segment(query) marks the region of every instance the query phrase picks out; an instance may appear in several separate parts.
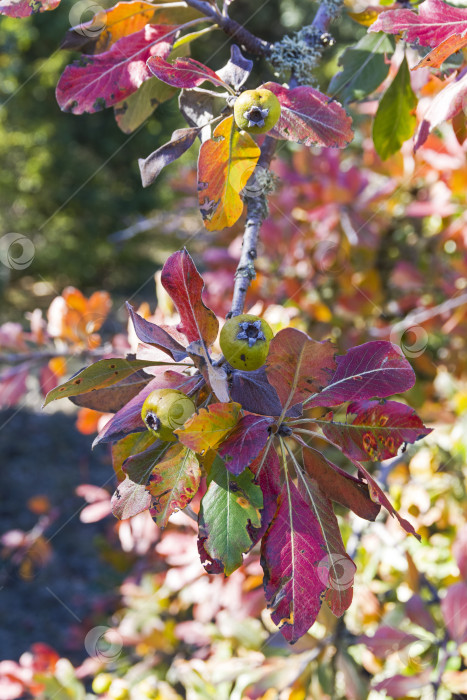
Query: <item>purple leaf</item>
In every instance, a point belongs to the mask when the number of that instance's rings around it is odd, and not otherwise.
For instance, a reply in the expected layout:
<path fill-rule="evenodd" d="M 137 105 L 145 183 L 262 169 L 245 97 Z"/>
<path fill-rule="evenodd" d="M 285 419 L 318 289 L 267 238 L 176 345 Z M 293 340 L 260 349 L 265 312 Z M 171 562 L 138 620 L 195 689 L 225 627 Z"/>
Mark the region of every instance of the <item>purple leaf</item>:
<path fill-rule="evenodd" d="M 232 373 L 232 382 L 230 391 L 230 395 L 233 401 L 240 401 L 244 410 L 262 415 L 275 416 L 280 416 L 282 408 L 276 391 L 269 383 L 267 377 L 265 368 L 261 367 L 260 369 L 252 371 L 246 371 L 234 370 Z M 299 410 L 296 415 L 302 415 Z"/>
<path fill-rule="evenodd" d="M 431 429 L 426 428 L 418 416 L 412 408 L 401 403 L 393 401 L 388 401 L 381 403 L 377 401 L 354 401 L 347 407 L 347 416 L 355 415 L 351 422 L 342 423 L 338 422 L 316 421 L 322 428 L 324 434 L 340 446 L 344 454 L 354 459 L 363 461 L 374 460 L 384 460 L 396 456 L 400 447 L 405 443 L 413 443 L 430 433 Z"/>
<path fill-rule="evenodd" d="M 453 81 L 448 83 L 431 101 L 429 106 L 422 119 L 415 137 L 414 151 L 417 151 L 425 142 L 430 132 L 445 122 L 454 118 L 457 114 L 463 110 L 466 104 L 467 92 L 467 73 L 464 72 Z"/>
<path fill-rule="evenodd" d="M 237 45 L 233 44 L 231 46 L 231 57 L 226 65 L 218 71 L 218 76 L 224 81 L 233 87 L 237 92 L 241 88 L 248 78 L 253 67 L 253 62 L 250 60 L 245 58 Z"/>
<path fill-rule="evenodd" d="M 467 584 L 463 582 L 459 582 L 449 587 L 445 596 L 441 602 L 441 609 L 446 626 L 452 639 L 460 645 L 467 642 Z"/>
<path fill-rule="evenodd" d="M 148 322 L 138 314 L 127 301 L 126 305 L 129 313 L 137 336 L 139 340 L 147 344 L 152 345 L 165 352 L 173 358 L 175 362 L 179 362 L 188 356 L 184 347 L 178 342 L 166 331 L 155 324 Z"/>
<path fill-rule="evenodd" d="M 365 635 L 358 637 L 355 643 L 359 644 L 363 644 L 378 658 L 383 659 L 395 652 L 399 651 L 416 642 L 420 641 L 418 637 L 412 634 L 407 633 L 400 629 L 387 626 L 381 626 L 376 630 L 375 634 L 371 636 Z"/>
<path fill-rule="evenodd" d="M 234 429 L 218 449 L 218 453 L 225 462 L 226 468 L 233 474 L 238 475 L 255 460 L 258 455 L 265 445 L 270 435 L 268 430 L 269 426 L 273 424 L 274 420 L 269 417 L 249 414 L 242 417 Z"/>
<path fill-rule="evenodd" d="M 409 692 L 420 688 L 426 685 L 430 682 L 430 678 L 432 674 L 432 668 L 428 668 L 418 674 L 408 675 L 397 674 L 381 681 L 373 686 L 372 687 L 376 692 L 385 691 L 387 697 L 394 698 L 401 698 L 406 697 Z"/>
<path fill-rule="evenodd" d="M 290 140 L 308 146 L 318 145 L 329 147 L 343 147 L 349 143 L 353 137 L 350 118 L 340 104 L 317 90 L 309 86 L 302 86 L 290 89 L 272 82 L 260 86 L 275 93 L 281 104 L 281 116 L 277 124 L 268 134 L 274 138 Z"/>
<path fill-rule="evenodd" d="M 144 484 L 137 484 L 126 477 L 118 486 L 111 500 L 112 513 L 120 520 L 128 519 L 148 509 L 151 502 L 151 496 L 146 489 Z"/>
<path fill-rule="evenodd" d="M 60 4 L 60 0 L 0 0 L 0 15 L 4 15 L 15 18 L 23 18 L 41 12 L 53 10 Z"/>
<path fill-rule="evenodd" d="M 415 381 L 415 374 L 399 347 L 387 341 L 372 341 L 362 345 L 352 348 L 343 356 L 337 357 L 337 369 L 329 383 L 319 394 L 306 403 L 307 408 L 314 406 L 335 406 L 356 399 L 383 398 L 398 393 L 404 392 L 411 388 Z"/>
<path fill-rule="evenodd" d="M 250 469 L 255 476 L 255 481 L 261 488 L 263 495 L 263 506 L 261 510 L 261 524 L 260 528 L 254 528 L 250 526 L 250 534 L 253 545 L 255 544 L 262 538 L 270 524 L 276 512 L 278 498 L 281 492 L 280 464 L 278 456 L 274 447 L 270 444 L 264 449 L 268 451 L 265 456 L 263 451 L 254 462 L 250 465 Z"/>
<path fill-rule="evenodd" d="M 199 133 L 199 128 L 183 128 L 172 132 L 171 140 L 156 150 L 145 159 L 138 160 L 142 181 L 143 187 L 147 187 L 154 183 L 163 168 L 179 158 L 191 147 Z"/>

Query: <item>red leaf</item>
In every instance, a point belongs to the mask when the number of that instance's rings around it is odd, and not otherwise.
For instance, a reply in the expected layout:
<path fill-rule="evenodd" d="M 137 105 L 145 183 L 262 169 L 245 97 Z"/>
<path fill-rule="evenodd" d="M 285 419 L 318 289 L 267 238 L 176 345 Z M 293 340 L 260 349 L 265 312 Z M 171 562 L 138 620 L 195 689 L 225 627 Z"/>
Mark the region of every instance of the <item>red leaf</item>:
<path fill-rule="evenodd" d="M 277 125 L 268 133 L 275 138 L 298 142 L 307 146 L 317 145 L 331 147 L 343 147 L 349 143 L 353 137 L 350 118 L 340 104 L 317 90 L 309 86 L 302 86 L 290 89 L 270 81 L 262 86 L 275 94 L 281 103 L 281 116 Z"/>
<path fill-rule="evenodd" d="M 175 362 L 179 362 L 188 356 L 185 348 L 172 337 L 168 332 L 156 325 L 147 321 L 134 311 L 133 307 L 127 301 L 126 305 L 129 313 L 137 336 L 139 340 L 147 344 L 152 345 L 165 352 L 173 358 Z"/>
<path fill-rule="evenodd" d="M 445 596 L 441 602 L 441 609 L 446 626 L 452 639 L 458 644 L 462 644 L 467 641 L 467 584 L 461 582 L 452 585 L 449 587 Z"/>
<path fill-rule="evenodd" d="M 147 59 L 153 55 L 167 56 L 170 52 L 177 27 L 148 25 L 139 31 L 118 40 L 108 51 L 94 56 L 85 55 L 66 68 L 58 83 L 56 91 L 57 102 L 62 110 L 77 114 L 96 112 L 119 102 L 133 93 L 152 75 L 146 65 Z"/>
<path fill-rule="evenodd" d="M 318 392 L 327 384 L 335 369 L 335 348 L 328 340 L 323 343 L 315 342 L 304 333 L 294 328 L 287 328 L 278 332 L 271 342 L 269 353 L 266 363 L 266 371 L 269 382 L 276 390 L 283 407 L 287 407 L 302 402 L 312 394 Z"/>
<path fill-rule="evenodd" d="M 224 461 L 227 469 L 233 474 L 238 475 L 253 462 L 264 447 L 270 435 L 268 429 L 271 424 L 275 421 L 271 418 L 252 414 L 249 414 L 242 417 L 234 429 L 218 449 L 218 453 Z"/>
<path fill-rule="evenodd" d="M 220 86 L 228 87 L 224 81 L 210 68 L 191 58 L 178 58 L 173 65 L 169 63 L 159 56 L 154 56 L 149 59 L 147 64 L 152 74 L 164 82 L 174 87 L 181 88 L 193 88 L 198 86 L 207 81 Z"/>
<path fill-rule="evenodd" d="M 189 342 L 202 340 L 209 346 L 214 342 L 217 336 L 219 324 L 215 314 L 202 302 L 202 292 L 204 288 L 204 283 L 187 251 L 184 249 L 171 255 L 164 265 L 161 276 L 162 284 L 172 299 L 182 320 L 177 329 L 185 335 Z"/>
<path fill-rule="evenodd" d="M 4 15 L 15 18 L 23 18 L 38 13 L 55 9 L 60 4 L 60 0 L 0 0 L 0 15 Z"/>
<path fill-rule="evenodd" d="M 405 611 L 407 616 L 410 621 L 430 632 L 435 633 L 435 623 L 430 613 L 424 600 L 418 594 L 414 594 L 407 602 L 405 606 Z"/>
<path fill-rule="evenodd" d="M 467 8 L 457 8 L 440 0 L 425 0 L 418 8 L 418 14 L 408 9 L 389 10 L 381 13 L 375 23 L 368 30 L 372 32 L 383 32 L 393 34 L 406 31 L 406 39 L 410 42 L 416 42 L 423 46 L 435 47 L 450 36 L 464 32 L 467 28 Z"/>
<path fill-rule="evenodd" d="M 337 369 L 329 383 L 317 396 L 306 402 L 306 407 L 317 406 L 335 406 L 356 399 L 384 398 L 395 394 L 404 392 L 412 387 L 415 381 L 415 374 L 399 347 L 387 341 L 372 341 L 350 349 L 344 356 L 336 357 Z"/>
<path fill-rule="evenodd" d="M 264 572 L 264 587 L 268 607 L 272 609 L 272 619 L 289 642 L 293 643 L 306 633 L 315 621 L 321 606 L 321 596 L 327 588 L 325 580 L 316 566 L 324 557 L 322 534 L 317 520 L 293 483 L 290 481 L 283 486 L 279 499 L 277 511 L 262 541 L 262 552 L 261 561 Z"/>
<path fill-rule="evenodd" d="M 30 368 L 29 363 L 23 363 L 14 367 L 8 368 L 0 373 L 0 407 L 4 408 L 12 406 L 18 402 L 21 397 L 25 394 L 27 388 L 26 383 Z"/>
<path fill-rule="evenodd" d="M 414 151 L 417 151 L 425 142 L 430 132 L 441 124 L 452 119 L 463 110 L 466 104 L 467 88 L 467 73 L 463 73 L 445 87 L 434 97 L 421 122 L 415 136 Z"/>
<path fill-rule="evenodd" d="M 379 513 L 380 505 L 371 500 L 368 487 L 365 483 L 351 475 L 329 461 L 319 452 L 311 447 L 303 450 L 303 462 L 308 475 L 316 480 L 321 490 L 332 500 L 345 506 L 364 519 L 374 521 Z"/>
<path fill-rule="evenodd" d="M 265 448 L 268 451 L 264 457 L 264 451 L 249 467 L 255 476 L 255 481 L 261 488 L 263 495 L 263 506 L 261 510 L 261 528 L 250 528 L 250 533 L 253 544 L 255 544 L 263 537 L 273 518 L 277 509 L 277 502 L 281 491 L 280 468 L 279 458 L 276 451 L 273 446 L 269 445 Z"/>
<path fill-rule="evenodd" d="M 351 415 L 355 416 L 350 423 L 316 421 L 322 428 L 325 435 L 339 445 L 344 453 L 351 458 L 364 461 L 371 460 L 383 460 L 396 456 L 400 447 L 405 443 L 413 443 L 430 433 L 431 429 L 425 428 L 421 420 L 412 408 L 401 403 L 393 401 L 387 401 L 383 403 L 375 401 L 354 401 L 347 407 L 347 416 Z"/>

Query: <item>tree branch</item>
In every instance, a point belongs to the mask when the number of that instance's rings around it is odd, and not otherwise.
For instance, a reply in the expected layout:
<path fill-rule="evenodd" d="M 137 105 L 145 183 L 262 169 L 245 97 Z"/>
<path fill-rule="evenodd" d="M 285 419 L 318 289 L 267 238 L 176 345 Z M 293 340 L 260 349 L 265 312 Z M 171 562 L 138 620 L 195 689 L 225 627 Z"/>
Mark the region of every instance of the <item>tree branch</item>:
<path fill-rule="evenodd" d="M 225 14 L 221 14 L 216 6 L 210 3 L 206 0 L 185 0 L 187 5 L 197 10 L 213 20 L 227 35 L 233 38 L 250 53 L 257 56 L 268 56 L 272 47 L 270 43 L 259 38 L 254 35 L 237 22 Z"/>

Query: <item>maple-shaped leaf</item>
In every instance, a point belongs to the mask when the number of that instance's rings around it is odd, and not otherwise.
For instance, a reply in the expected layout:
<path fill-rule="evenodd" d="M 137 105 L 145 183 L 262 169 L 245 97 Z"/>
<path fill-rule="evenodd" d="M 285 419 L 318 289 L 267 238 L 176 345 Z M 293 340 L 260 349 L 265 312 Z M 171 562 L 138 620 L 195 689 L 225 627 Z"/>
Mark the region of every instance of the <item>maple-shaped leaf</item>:
<path fill-rule="evenodd" d="M 95 55 L 83 55 L 71 65 L 67 66 L 58 83 L 56 91 L 57 102 L 62 110 L 77 114 L 96 112 L 120 102 L 133 93 L 152 75 L 146 65 L 147 59 L 153 55 L 167 56 L 170 52 L 177 27 L 148 25 L 139 31 L 124 37 L 115 42 L 108 51 Z"/>
<path fill-rule="evenodd" d="M 144 368 L 162 363 L 140 360 L 128 360 L 121 358 L 111 358 L 101 360 L 82 370 L 65 383 L 51 390 L 47 395 L 43 406 L 45 406 L 52 401 L 62 398 L 83 394 L 115 384 Z"/>
<path fill-rule="evenodd" d="M 415 137 L 414 151 L 418 150 L 424 143 L 432 130 L 443 123 L 452 119 L 464 110 L 467 102 L 467 74 L 464 70 L 456 79 L 450 82 L 434 97 L 422 119 Z"/>
<path fill-rule="evenodd" d="M 361 517 L 371 521 L 375 520 L 380 511 L 380 505 L 371 499 L 367 484 L 346 472 L 325 458 L 323 454 L 309 447 L 303 450 L 303 463 L 307 473 L 318 485 L 323 493 L 332 500 L 348 508 Z"/>
<path fill-rule="evenodd" d="M 222 459 L 216 457 L 208 475 L 208 488 L 201 501 L 199 520 L 199 537 L 203 547 L 213 562 L 221 562 L 226 575 L 229 575 L 242 564 L 243 556 L 253 545 L 249 532 L 250 527 L 261 527 L 261 509 L 263 505 L 263 498 L 261 488 L 255 484 L 253 474 L 246 468 L 242 474 L 235 476 L 227 470 Z"/>
<path fill-rule="evenodd" d="M 244 131 L 240 131 L 236 126 L 233 116 L 229 116 L 218 124 L 214 130 L 212 138 L 205 141 L 202 145 L 199 153 L 198 166 L 198 190 L 199 206 L 207 230 L 218 230 L 232 226 L 238 220 L 242 213 L 244 204 L 240 194 L 253 172 L 260 155 L 260 150 L 251 136 Z"/>
<path fill-rule="evenodd" d="M 266 364 L 266 370 L 268 381 L 275 388 L 284 409 L 305 400 L 328 384 L 335 370 L 335 346 L 328 341 L 321 343 L 313 340 L 306 334 L 294 328 L 287 328 L 278 332 L 271 342 Z"/>
<path fill-rule="evenodd" d="M 177 329 L 185 335 L 190 343 L 194 341 L 202 340 L 208 346 L 214 342 L 217 336 L 219 324 L 216 315 L 203 303 L 202 294 L 204 287 L 204 282 L 187 250 L 183 249 L 170 256 L 164 265 L 161 275 L 161 281 L 163 286 L 173 300 L 181 319 Z"/>
<path fill-rule="evenodd" d="M 270 435 L 269 428 L 274 422 L 273 418 L 251 414 L 247 414 L 240 419 L 234 429 L 222 443 L 218 449 L 219 456 L 224 460 L 226 468 L 233 474 L 238 475 L 255 460 L 264 447 Z"/>
<path fill-rule="evenodd" d="M 408 42 L 416 42 L 423 46 L 435 47 L 454 34 L 462 34 L 467 28 L 467 9 L 454 7 L 440 0 L 426 0 L 418 6 L 418 13 L 409 9 L 388 10 L 381 13 L 375 23 L 369 28 L 369 32 L 384 32 L 388 34 L 398 34 L 403 31 Z"/>
<path fill-rule="evenodd" d="M 163 460 L 158 462 L 151 474 L 147 488 L 152 497 L 150 510 L 150 514 L 160 527 L 165 527 L 170 516 L 178 510 L 184 509 L 195 495 L 198 490 L 201 474 L 199 463 L 194 452 L 180 444 L 173 446 L 165 455 Z"/>
<path fill-rule="evenodd" d="M 200 131 L 199 128 L 185 128 L 174 131 L 169 142 L 165 144 L 149 155 L 147 158 L 138 160 L 143 187 L 147 187 L 155 182 L 162 169 L 183 155 L 193 144 Z"/>
<path fill-rule="evenodd" d="M 255 477 L 255 481 L 261 488 L 263 495 L 263 505 L 261 511 L 261 526 L 257 528 L 250 527 L 250 535 L 254 546 L 263 536 L 267 530 L 276 512 L 278 499 L 282 489 L 279 458 L 275 449 L 270 442 L 266 447 L 249 467 Z"/>
<path fill-rule="evenodd" d="M 126 305 L 134 327 L 136 335 L 141 342 L 152 345 L 165 352 L 172 357 L 175 362 L 180 362 L 189 355 L 183 346 L 171 335 L 167 331 L 153 323 L 147 321 L 138 314 L 131 305 L 127 301 Z"/>
<path fill-rule="evenodd" d="M 0 15 L 5 15 L 14 18 L 22 18 L 30 16 L 30 15 L 55 9 L 60 4 L 60 0 L 0 0 Z"/>
<path fill-rule="evenodd" d="M 222 441 L 232 430 L 236 425 L 239 419 L 241 405 L 233 402 L 229 403 L 223 403 L 211 404 L 206 408 L 202 408 L 189 419 L 182 428 L 175 430 L 174 432 L 183 444 L 199 454 L 204 454 L 207 450 L 216 448 Z"/>
<path fill-rule="evenodd" d="M 130 518 L 146 510 L 150 507 L 151 500 L 151 496 L 145 487 L 145 484 L 137 484 L 126 477 L 118 486 L 111 500 L 111 504 L 112 512 L 118 519 L 122 520 Z"/>
<path fill-rule="evenodd" d="M 349 143 L 353 137 L 350 118 L 340 104 L 317 90 L 309 86 L 301 86 L 291 89 L 272 82 L 268 82 L 260 87 L 269 90 L 275 94 L 281 104 L 281 115 L 279 121 L 268 135 L 278 139 L 285 139 L 309 146 L 343 147 Z"/>
<path fill-rule="evenodd" d="M 354 563 L 345 551 L 338 523 L 330 501 L 319 487 L 318 483 L 300 470 L 298 484 L 298 489 L 304 501 L 308 504 L 320 526 L 325 555 L 319 563 L 320 571 L 320 577 L 325 579 L 327 589 L 325 595 L 325 599 L 330 609 L 339 618 L 351 604 L 353 595 L 353 584 L 356 567 Z"/>
<path fill-rule="evenodd" d="M 345 355 L 336 357 L 337 369 L 326 387 L 317 395 L 305 402 L 306 407 L 317 406 L 331 407 L 356 399 L 382 398 L 406 391 L 412 387 L 415 381 L 414 371 L 398 346 L 386 341 L 372 341 L 350 349 Z"/>
<path fill-rule="evenodd" d="M 153 379 L 109 420 L 94 441 L 93 447 L 102 442 L 119 440 L 129 433 L 141 431 L 147 429 L 141 417 L 141 412 L 144 401 L 151 392 L 156 389 L 169 388 L 178 389 L 187 394 L 192 393 L 205 382 L 197 375 L 189 377 L 173 371 L 164 371 L 162 374 L 157 376 Z"/>
<path fill-rule="evenodd" d="M 193 88 L 199 86 L 207 80 L 217 86 L 228 87 L 221 77 L 216 74 L 213 70 L 199 62 L 189 57 L 177 58 L 173 64 L 166 61 L 160 56 L 154 56 L 149 59 L 147 64 L 153 75 L 164 82 L 174 87 L 181 88 Z"/>
<path fill-rule="evenodd" d="M 319 565 L 326 556 L 320 525 L 314 514 L 291 480 L 283 485 L 275 515 L 262 541 L 261 561 L 264 572 L 264 587 L 268 607 L 272 610 L 271 617 L 287 640 L 293 643 L 306 633 L 315 621 L 321 606 L 321 597 L 327 589 L 327 577 L 325 569 L 320 569 Z"/>
<path fill-rule="evenodd" d="M 371 460 L 383 460 L 396 456 L 400 447 L 405 443 L 413 443 L 429 434 L 432 430 L 425 427 L 420 419 L 412 408 L 401 403 L 393 401 L 380 402 L 376 401 L 359 400 L 351 403 L 347 409 L 347 417 L 354 416 L 346 423 L 331 421 L 317 421 L 326 436 L 339 445 L 344 453 L 353 459 L 366 461 Z"/>

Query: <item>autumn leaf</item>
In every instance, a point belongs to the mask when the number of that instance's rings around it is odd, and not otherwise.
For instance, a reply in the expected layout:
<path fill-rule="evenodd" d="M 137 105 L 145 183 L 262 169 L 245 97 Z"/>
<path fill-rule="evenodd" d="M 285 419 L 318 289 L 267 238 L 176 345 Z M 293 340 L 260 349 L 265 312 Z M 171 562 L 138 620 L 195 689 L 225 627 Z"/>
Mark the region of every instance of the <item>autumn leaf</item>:
<path fill-rule="evenodd" d="M 164 82 L 174 87 L 181 88 L 193 88 L 199 86 L 207 80 L 217 86 L 221 86 L 228 88 L 226 84 L 213 70 L 192 58 L 187 57 L 179 58 L 172 64 L 166 61 L 160 56 L 153 56 L 148 60 L 147 64 L 153 75 Z"/>
<path fill-rule="evenodd" d="M 433 49 L 410 70 L 416 70 L 423 67 L 438 68 L 442 65 L 442 63 L 454 53 L 463 48 L 467 45 L 467 37 L 462 34 L 454 34 L 446 39 Z"/>
<path fill-rule="evenodd" d="M 155 324 L 148 321 L 139 315 L 127 301 L 126 306 L 131 318 L 136 335 L 141 342 L 154 346 L 170 355 L 175 362 L 179 362 L 186 358 L 188 354 L 183 346 L 172 336 L 165 330 Z"/>
<path fill-rule="evenodd" d="M 115 384 L 128 377 L 139 370 L 154 365 L 162 363 L 140 360 L 128 360 L 120 358 L 110 358 L 97 361 L 92 365 L 82 370 L 69 380 L 63 384 L 55 388 L 47 394 L 44 404 L 44 406 L 48 405 L 51 401 L 80 394 L 84 394 L 88 392 Z"/>
<path fill-rule="evenodd" d="M 133 455 L 143 452 L 155 442 L 155 436 L 148 431 L 138 433 L 133 433 L 112 444 L 111 448 L 112 460 L 112 465 L 119 482 L 123 481 L 127 475 L 122 468 L 126 459 Z"/>
<path fill-rule="evenodd" d="M 208 346 L 214 342 L 217 336 L 219 324 L 216 315 L 203 303 L 202 294 L 204 287 L 204 283 L 186 248 L 170 256 L 164 265 L 161 276 L 162 285 L 173 300 L 181 319 L 177 329 L 186 336 L 189 342 L 202 340 Z"/>
<path fill-rule="evenodd" d="M 335 370 L 335 346 L 328 341 L 320 343 L 313 340 L 303 332 L 293 328 L 287 328 L 278 332 L 271 342 L 268 357 L 266 363 L 266 371 L 269 382 L 275 389 L 284 408 L 301 402 L 322 389 L 329 381 Z"/>
<path fill-rule="evenodd" d="M 216 126 L 212 138 L 205 141 L 201 146 L 198 163 L 198 188 L 199 206 L 207 230 L 219 230 L 233 225 L 241 216 L 243 209 L 243 203 L 240 194 L 253 172 L 260 155 L 260 150 L 250 135 L 237 129 L 233 116 L 229 116 Z"/>
<path fill-rule="evenodd" d="M 290 140 L 308 146 L 345 147 L 353 138 L 350 118 L 340 104 L 317 90 L 309 86 L 302 86 L 290 89 L 273 82 L 268 82 L 260 87 L 270 90 L 275 94 L 281 104 L 281 116 L 277 124 L 268 134 L 274 138 Z"/>
<path fill-rule="evenodd" d="M 433 99 L 423 117 L 415 137 L 414 151 L 417 151 L 425 142 L 430 132 L 443 123 L 452 119 L 464 110 L 467 98 L 467 75 L 465 72 L 446 85 Z"/>
<path fill-rule="evenodd" d="M 268 428 L 275 422 L 272 418 L 252 414 L 248 414 L 241 418 L 234 429 L 227 438 L 220 446 L 218 450 L 219 456 L 224 460 L 226 468 L 232 473 L 237 475 L 240 473 L 253 462 L 264 447 L 270 435 Z"/>
<path fill-rule="evenodd" d="M 38 13 L 56 9 L 60 3 L 60 0 L 0 0 L 0 15 L 5 15 L 14 18 L 23 18 Z"/>
<path fill-rule="evenodd" d="M 152 75 L 146 65 L 147 59 L 153 55 L 167 56 L 170 52 L 177 27 L 163 25 L 157 26 L 147 25 L 139 31 L 124 37 L 115 42 L 108 51 L 95 55 L 83 55 L 71 65 L 67 66 L 58 83 L 56 91 L 57 102 L 62 110 L 77 114 L 96 112 L 120 102 L 133 93 Z"/>
<path fill-rule="evenodd" d="M 146 158 L 138 160 L 142 181 L 143 187 L 147 187 L 155 182 L 162 169 L 183 155 L 193 144 L 200 131 L 200 128 L 185 128 L 174 131 L 169 142 L 160 147 Z"/>
<path fill-rule="evenodd" d="M 144 81 L 137 91 L 128 96 L 122 101 L 114 105 L 114 114 L 117 124 L 124 134 L 128 134 L 132 133 L 138 128 L 150 117 L 160 104 L 170 99 L 175 93 L 174 89 L 153 77 Z"/>
<path fill-rule="evenodd" d="M 137 484 L 126 477 L 118 486 L 111 500 L 112 513 L 120 520 L 128 519 L 146 510 L 150 507 L 151 499 L 150 493 L 146 491 L 145 484 Z"/>
<path fill-rule="evenodd" d="M 225 403 L 211 404 L 206 408 L 202 408 L 189 419 L 182 428 L 175 430 L 174 432 L 183 444 L 199 454 L 203 454 L 210 449 L 216 448 L 237 424 L 241 408 L 241 404 L 233 403 Z"/>
<path fill-rule="evenodd" d="M 158 462 L 154 467 L 148 482 L 147 489 L 152 496 L 150 514 L 160 527 L 165 527 L 171 515 L 178 510 L 185 508 L 195 495 L 198 489 L 201 475 L 198 460 L 193 452 L 182 445 L 173 445 L 165 455 L 163 460 Z"/>
<path fill-rule="evenodd" d="M 253 545 L 249 532 L 249 527 L 261 527 L 261 511 L 263 500 L 261 488 L 254 483 L 253 474 L 247 469 L 240 475 L 232 475 L 225 467 L 223 460 L 217 457 L 210 470 L 208 480 L 208 488 L 201 502 L 199 518 L 199 539 L 212 561 L 221 563 L 226 575 L 229 575 L 242 564 L 243 556 Z"/>

